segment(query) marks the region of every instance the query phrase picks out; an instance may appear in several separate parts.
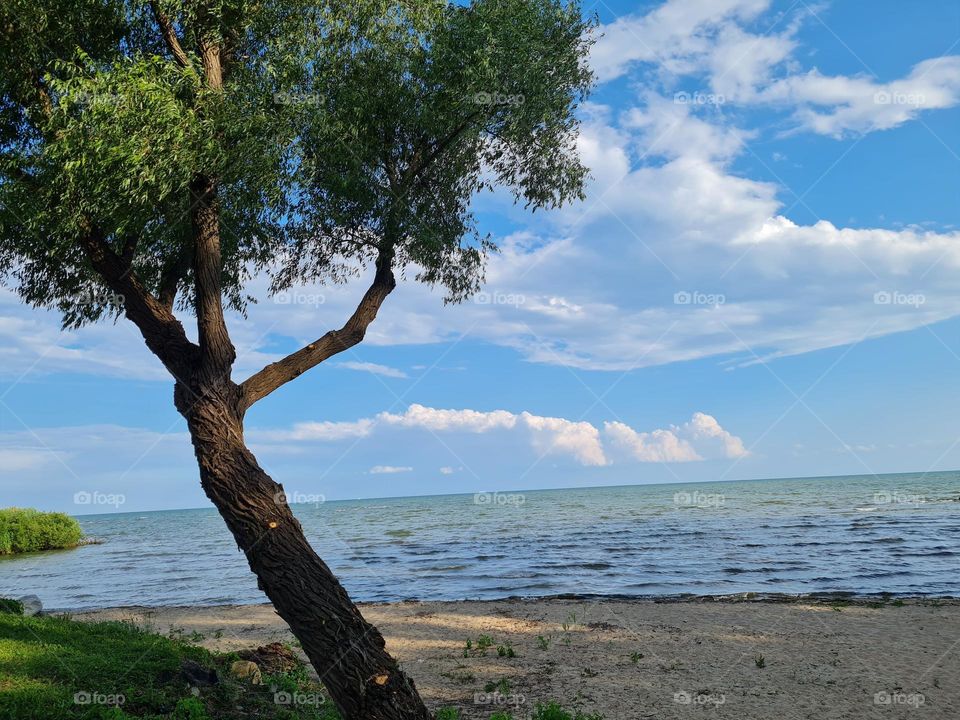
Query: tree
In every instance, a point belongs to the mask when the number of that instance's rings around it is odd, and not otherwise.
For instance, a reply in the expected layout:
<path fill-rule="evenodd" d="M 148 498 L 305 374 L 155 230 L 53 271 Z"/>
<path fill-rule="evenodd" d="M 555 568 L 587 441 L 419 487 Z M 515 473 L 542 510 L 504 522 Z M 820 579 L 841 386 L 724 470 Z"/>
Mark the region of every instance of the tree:
<path fill-rule="evenodd" d="M 575 108 L 592 84 L 585 60 L 592 28 L 575 0 L 475 0 L 467 5 L 431 0 L 354 0 L 347 4 L 293 0 L 0 0 L 0 272 L 28 304 L 60 309 L 66 328 L 120 316 L 132 322 L 174 379 L 174 403 L 188 424 L 204 491 L 218 509 L 270 600 L 296 636 L 346 719 L 429 718 L 412 682 L 385 650 L 382 635 L 365 621 L 331 571 L 310 547 L 279 486 L 265 473 L 243 441 L 244 415 L 252 405 L 319 363 L 359 343 L 402 272 L 409 269 L 419 281 L 445 288 L 447 301 L 461 301 L 479 288 L 490 240 L 478 235 L 470 206 L 475 193 L 501 185 L 532 209 L 555 206 L 581 195 L 585 171 L 577 157 Z M 246 283 L 257 274 L 267 274 L 276 293 L 299 283 L 332 282 L 373 275 L 363 298 L 342 327 L 320 332 L 317 340 L 238 383 L 231 378 L 235 355 L 224 314 L 247 306 Z M 186 320 L 195 318 L 196 335 L 188 335 Z"/>

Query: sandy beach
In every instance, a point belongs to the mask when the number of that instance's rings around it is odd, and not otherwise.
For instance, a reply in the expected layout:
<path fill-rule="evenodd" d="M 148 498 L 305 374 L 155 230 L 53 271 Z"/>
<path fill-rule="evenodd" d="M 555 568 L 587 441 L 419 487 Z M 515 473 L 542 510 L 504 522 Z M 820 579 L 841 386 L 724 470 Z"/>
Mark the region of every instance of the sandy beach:
<path fill-rule="evenodd" d="M 484 720 L 498 708 L 522 719 L 536 703 L 553 700 L 613 720 L 707 717 L 766 720 L 908 718 L 960 719 L 960 600 L 855 603 L 706 600 L 665 602 L 598 599 L 509 600 L 485 602 L 414 602 L 361 605 L 364 616 L 382 630 L 390 651 L 413 677 L 430 707 L 459 707 L 463 718 Z M 272 641 L 294 642 L 290 631 L 269 605 L 206 607 L 120 608 L 76 613 L 78 620 L 124 619 L 148 626 L 154 631 L 182 633 L 209 648 L 224 651 L 255 647 Z"/>

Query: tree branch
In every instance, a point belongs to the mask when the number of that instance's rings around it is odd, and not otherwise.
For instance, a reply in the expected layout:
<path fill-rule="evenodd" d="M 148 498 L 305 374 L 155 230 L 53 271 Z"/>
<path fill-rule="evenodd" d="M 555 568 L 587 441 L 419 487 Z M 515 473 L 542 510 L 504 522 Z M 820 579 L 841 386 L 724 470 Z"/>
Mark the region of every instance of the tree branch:
<path fill-rule="evenodd" d="M 164 14 L 160 8 L 157 0 L 151 0 L 150 5 L 155 19 L 160 29 L 165 41 L 175 60 L 181 67 L 186 68 L 191 67 L 191 63 L 189 58 L 179 41 L 172 23 L 168 17 Z"/>
<path fill-rule="evenodd" d="M 241 408 L 245 410 L 283 385 L 331 357 L 360 343 L 383 303 L 396 286 L 396 281 L 392 270 L 393 254 L 390 250 L 381 252 L 377 260 L 375 277 L 354 312 L 342 328 L 327 333 L 311 344 L 264 368 L 241 384 Z"/>
<path fill-rule="evenodd" d="M 193 242 L 193 262 L 200 355 L 200 372 L 209 379 L 217 379 L 228 374 L 236 356 L 226 325 L 223 311 L 221 278 L 222 262 L 216 182 L 205 175 L 198 175 L 190 185 L 191 219 Z"/>
<path fill-rule="evenodd" d="M 148 347 L 161 361 L 172 375 L 177 379 L 188 377 L 197 357 L 198 347 L 190 342 L 180 322 L 148 292 L 125 260 L 112 250 L 100 232 L 91 227 L 81 240 L 81 244 L 93 268 L 111 290 L 124 298 L 124 314 L 138 327 Z"/>

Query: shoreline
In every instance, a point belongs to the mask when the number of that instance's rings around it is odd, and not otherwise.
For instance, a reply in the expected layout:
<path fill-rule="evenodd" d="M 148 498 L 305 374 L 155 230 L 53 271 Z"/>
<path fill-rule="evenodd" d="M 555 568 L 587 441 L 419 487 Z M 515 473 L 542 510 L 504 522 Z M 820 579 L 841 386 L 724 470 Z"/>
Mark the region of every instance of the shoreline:
<path fill-rule="evenodd" d="M 359 603 L 363 616 L 380 630 L 390 651 L 413 678 L 430 708 L 457 707 L 463 720 L 487 720 L 494 711 L 510 711 L 516 720 L 527 718 L 537 702 L 555 702 L 612 720 L 684 720 L 697 708 L 721 719 L 775 718 L 779 720 L 952 717 L 960 703 L 960 598 L 796 599 L 745 597 L 726 599 L 621 600 L 580 596 L 476 601 Z M 269 604 L 250 605 L 117 608 L 74 613 L 78 621 L 125 620 L 226 653 L 278 642 L 296 645 L 288 627 Z"/>
<path fill-rule="evenodd" d="M 709 594 L 643 595 L 577 593 L 563 593 L 539 596 L 512 595 L 495 598 L 425 599 L 417 598 L 389 601 L 354 601 L 358 607 L 390 606 L 423 603 L 440 604 L 466 603 L 481 604 L 512 603 L 533 603 L 563 601 L 669 604 L 703 604 L 718 603 L 741 604 L 795 604 L 828 605 L 839 603 L 868 606 L 872 603 L 885 602 L 960 604 L 960 595 L 928 595 L 885 593 L 864 594 L 840 591 L 795 594 L 751 592 L 716 595 Z M 113 605 L 77 608 L 44 608 L 43 613 L 54 615 L 74 615 L 123 610 L 166 610 L 273 607 L 269 602 L 238 603 L 147 605 Z"/>

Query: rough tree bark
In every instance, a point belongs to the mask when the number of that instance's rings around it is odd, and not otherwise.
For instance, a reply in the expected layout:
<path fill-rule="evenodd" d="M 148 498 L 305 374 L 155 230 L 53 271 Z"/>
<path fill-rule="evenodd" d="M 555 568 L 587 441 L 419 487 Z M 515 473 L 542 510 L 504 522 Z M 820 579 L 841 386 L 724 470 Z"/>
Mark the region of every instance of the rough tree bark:
<path fill-rule="evenodd" d="M 217 388 L 203 388 L 203 398 L 197 401 L 195 391 L 178 383 L 176 395 L 178 408 L 186 417 L 200 469 L 201 483 L 208 497 L 218 509 L 243 552 L 262 589 L 298 639 L 342 715 L 348 720 L 428 720 L 430 716 L 412 683 L 385 649 L 384 639 L 377 629 L 365 621 L 339 581 L 306 540 L 300 525 L 287 504 L 282 486 L 273 481 L 263 470 L 244 443 L 238 387 L 230 383 Z"/>

